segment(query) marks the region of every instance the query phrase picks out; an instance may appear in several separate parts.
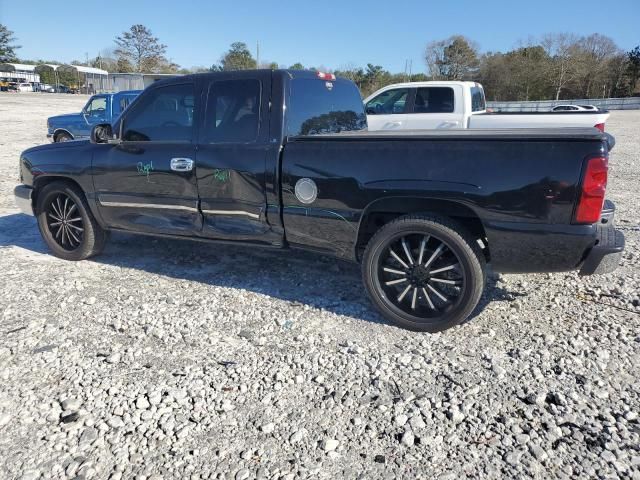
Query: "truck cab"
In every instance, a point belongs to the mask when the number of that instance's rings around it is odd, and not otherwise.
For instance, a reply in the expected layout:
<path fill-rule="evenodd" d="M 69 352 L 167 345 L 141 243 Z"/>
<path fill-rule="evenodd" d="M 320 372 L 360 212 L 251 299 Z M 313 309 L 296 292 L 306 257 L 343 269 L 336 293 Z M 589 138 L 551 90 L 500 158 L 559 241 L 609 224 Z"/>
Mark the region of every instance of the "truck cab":
<path fill-rule="evenodd" d="M 426 82 L 413 82 L 390 85 L 374 93 L 364 101 L 370 130 L 409 130 L 458 129 L 467 128 L 470 115 L 486 112 L 484 91 L 482 85 L 475 82 L 457 81 L 428 81 Z"/>
<path fill-rule="evenodd" d="M 54 142 L 62 142 L 80 139 L 88 139 L 93 126 L 102 123 L 110 123 L 116 119 L 124 110 L 139 94 L 141 90 L 133 90 L 114 93 L 97 94 L 92 96 L 84 107 L 81 112 L 61 115 L 47 118 L 47 137 Z"/>

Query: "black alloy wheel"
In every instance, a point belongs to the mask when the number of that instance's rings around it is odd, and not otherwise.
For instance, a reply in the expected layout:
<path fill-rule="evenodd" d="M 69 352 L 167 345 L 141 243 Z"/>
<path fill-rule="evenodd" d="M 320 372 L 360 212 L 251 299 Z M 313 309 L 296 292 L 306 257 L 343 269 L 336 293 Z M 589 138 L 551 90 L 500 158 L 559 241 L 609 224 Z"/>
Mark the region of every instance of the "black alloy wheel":
<path fill-rule="evenodd" d="M 56 256 L 68 260 L 83 260 L 102 251 L 108 233 L 98 224 L 89 207 L 83 192 L 77 186 L 64 181 L 55 181 L 35 191 L 37 201 L 36 214 L 39 229 L 43 238 L 47 245 Z"/>
<path fill-rule="evenodd" d="M 480 299 L 485 281 L 485 262 L 484 255 L 473 237 L 459 223 L 444 217 L 425 215 L 403 216 L 383 226 L 368 243 L 363 259 L 363 277 L 366 289 L 373 302 L 386 317 L 405 328 L 421 331 L 435 332 L 447 329 L 461 323 L 470 315 Z"/>
<path fill-rule="evenodd" d="M 417 232 L 402 235 L 390 240 L 378 263 L 378 282 L 391 306 L 411 315 L 427 318 L 437 318 L 457 304 L 465 287 L 464 277 L 461 270 L 460 261 L 452 249 L 443 241 L 431 235 Z"/>
<path fill-rule="evenodd" d="M 70 251 L 77 249 L 82 243 L 84 236 L 84 224 L 83 219 L 78 210 L 77 205 L 71 197 L 63 193 L 59 193 L 51 198 L 45 207 L 46 211 L 46 217 L 47 226 L 52 237 L 61 248 Z"/>

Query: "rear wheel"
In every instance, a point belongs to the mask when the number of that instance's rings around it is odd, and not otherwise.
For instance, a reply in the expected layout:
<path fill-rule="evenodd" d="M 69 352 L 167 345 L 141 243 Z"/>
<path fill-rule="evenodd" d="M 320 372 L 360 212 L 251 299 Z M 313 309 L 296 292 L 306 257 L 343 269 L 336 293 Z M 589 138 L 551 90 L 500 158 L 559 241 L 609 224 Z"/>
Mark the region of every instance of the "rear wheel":
<path fill-rule="evenodd" d="M 445 330 L 461 323 L 470 315 L 477 304 L 483 291 L 485 279 L 485 258 L 471 235 L 460 225 L 449 219 L 433 216 L 412 215 L 399 218 L 381 228 L 370 241 L 366 248 L 363 260 L 363 278 L 368 293 L 373 302 L 385 316 L 402 327 L 420 331 L 435 332 Z"/>
<path fill-rule="evenodd" d="M 66 260 L 83 260 L 102 251 L 106 238 L 106 232 L 99 226 L 89 208 L 82 192 L 76 187 L 64 182 L 54 182 L 44 187 L 38 194 L 36 211 L 39 229 L 44 240 L 55 255 Z"/>

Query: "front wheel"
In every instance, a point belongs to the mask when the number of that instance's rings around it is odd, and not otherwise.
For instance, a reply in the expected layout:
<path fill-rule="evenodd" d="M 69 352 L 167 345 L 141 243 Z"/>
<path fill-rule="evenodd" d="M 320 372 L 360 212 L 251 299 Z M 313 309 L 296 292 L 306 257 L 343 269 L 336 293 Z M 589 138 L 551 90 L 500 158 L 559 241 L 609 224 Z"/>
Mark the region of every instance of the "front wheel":
<path fill-rule="evenodd" d="M 74 139 L 68 134 L 63 132 L 59 132 L 61 133 L 56 134 L 55 138 L 54 138 L 57 143 L 72 141 Z"/>
<path fill-rule="evenodd" d="M 399 326 L 416 331 L 437 332 L 450 328 L 463 322 L 472 312 L 480 299 L 485 284 L 485 260 L 482 252 L 473 238 L 461 225 L 447 218 L 424 215 L 403 216 L 383 226 L 368 243 L 363 259 L 363 278 L 366 289 L 372 301 L 384 315 Z"/>
<path fill-rule="evenodd" d="M 40 232 L 47 245 L 56 256 L 68 260 L 83 260 L 102 251 L 106 238 L 106 232 L 99 226 L 89 208 L 83 193 L 77 188 L 67 183 L 61 182 L 54 182 L 44 187 L 38 194 L 36 212 Z"/>

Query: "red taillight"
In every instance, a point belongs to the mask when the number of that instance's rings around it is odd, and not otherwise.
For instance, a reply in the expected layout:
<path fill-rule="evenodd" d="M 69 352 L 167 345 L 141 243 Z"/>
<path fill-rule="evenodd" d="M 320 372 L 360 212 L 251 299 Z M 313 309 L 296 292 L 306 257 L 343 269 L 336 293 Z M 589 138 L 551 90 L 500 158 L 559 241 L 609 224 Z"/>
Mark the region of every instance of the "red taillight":
<path fill-rule="evenodd" d="M 317 73 L 317 77 L 324 80 L 336 80 L 336 76 L 334 74 L 321 72 L 318 71 Z"/>
<path fill-rule="evenodd" d="M 602 207 L 604 202 L 608 171 L 608 159 L 605 157 L 595 157 L 588 160 L 582 184 L 580 196 L 575 215 L 575 222 L 589 224 L 598 222 L 600 218 Z"/>
<path fill-rule="evenodd" d="M 603 132 L 605 131 L 605 123 L 598 123 L 600 124 L 596 124 L 594 127 Z"/>

